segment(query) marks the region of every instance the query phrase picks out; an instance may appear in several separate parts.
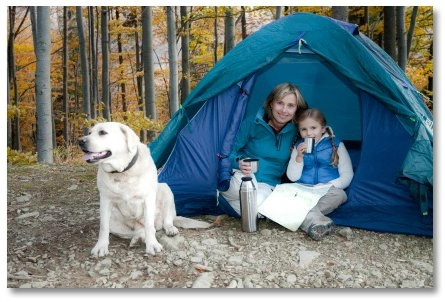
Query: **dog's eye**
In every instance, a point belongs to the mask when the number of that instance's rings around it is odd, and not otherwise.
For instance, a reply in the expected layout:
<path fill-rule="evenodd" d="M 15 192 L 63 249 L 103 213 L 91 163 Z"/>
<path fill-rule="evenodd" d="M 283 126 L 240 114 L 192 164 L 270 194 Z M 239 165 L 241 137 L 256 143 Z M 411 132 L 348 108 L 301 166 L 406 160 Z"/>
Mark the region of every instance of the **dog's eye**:
<path fill-rule="evenodd" d="M 102 130 L 100 130 L 99 133 L 99 135 L 103 136 L 101 135 L 105 135 L 108 133 L 106 131 Z"/>

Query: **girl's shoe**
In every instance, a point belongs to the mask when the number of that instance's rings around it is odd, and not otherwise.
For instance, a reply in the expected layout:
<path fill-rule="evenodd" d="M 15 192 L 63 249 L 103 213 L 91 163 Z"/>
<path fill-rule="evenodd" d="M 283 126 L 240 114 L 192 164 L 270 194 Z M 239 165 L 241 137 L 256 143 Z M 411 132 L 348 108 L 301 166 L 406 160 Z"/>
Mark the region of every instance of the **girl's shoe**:
<path fill-rule="evenodd" d="M 330 234 L 334 231 L 335 225 L 333 222 L 331 222 L 327 224 L 313 224 L 309 227 L 308 231 L 308 235 L 314 240 L 318 241 L 322 240 L 325 236 Z"/>

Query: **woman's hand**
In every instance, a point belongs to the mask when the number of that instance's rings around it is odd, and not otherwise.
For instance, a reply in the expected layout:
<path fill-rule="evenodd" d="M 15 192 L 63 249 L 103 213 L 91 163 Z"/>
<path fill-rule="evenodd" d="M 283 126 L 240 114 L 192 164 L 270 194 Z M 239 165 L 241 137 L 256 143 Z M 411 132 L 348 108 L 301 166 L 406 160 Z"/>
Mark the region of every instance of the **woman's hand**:
<path fill-rule="evenodd" d="M 239 168 L 243 175 L 250 176 L 252 172 L 252 170 L 250 162 L 244 162 L 244 160 L 240 160 L 239 163 Z"/>

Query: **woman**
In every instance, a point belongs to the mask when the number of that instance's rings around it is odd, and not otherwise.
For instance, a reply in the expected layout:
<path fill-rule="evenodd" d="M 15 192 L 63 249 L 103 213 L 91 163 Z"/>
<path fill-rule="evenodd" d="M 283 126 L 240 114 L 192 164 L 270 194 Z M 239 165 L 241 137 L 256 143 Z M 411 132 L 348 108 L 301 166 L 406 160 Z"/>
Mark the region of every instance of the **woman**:
<path fill-rule="evenodd" d="M 327 124 L 325 117 L 321 111 L 317 109 L 308 109 L 299 115 L 297 123 L 299 133 L 293 150 L 291 156 L 287 170 L 287 177 L 292 181 L 309 185 L 328 184 L 332 185 L 326 195 L 320 198 L 317 204 L 311 209 L 300 227 L 304 231 L 314 240 L 320 240 L 324 237 L 332 232 L 334 228 L 334 223 L 330 218 L 325 216 L 333 211 L 347 200 L 347 196 L 344 189 L 348 187 L 352 180 L 353 176 L 353 170 L 350 157 L 343 143 L 335 137 L 332 129 Z M 314 152 L 307 152 L 308 147 L 303 138 L 314 138 L 315 142 Z"/>
<path fill-rule="evenodd" d="M 259 207 L 262 203 L 276 185 L 281 182 L 281 178 L 285 172 L 289 159 L 292 140 L 295 134 L 296 130 L 295 122 L 299 112 L 307 109 L 307 105 L 301 93 L 297 87 L 290 83 L 284 83 L 275 87 L 268 96 L 264 104 L 264 108 L 260 109 L 255 117 L 246 119 L 242 124 L 235 140 L 234 144 L 230 157 L 232 163 L 233 175 L 231 179 L 229 190 L 220 193 L 229 203 L 236 212 L 240 215 L 240 207 L 239 190 L 241 182 L 241 178 L 245 176 L 251 176 L 257 191 L 257 203 Z M 252 174 L 250 163 L 242 161 L 246 158 L 253 158 L 258 159 L 259 170 L 254 174 Z"/>

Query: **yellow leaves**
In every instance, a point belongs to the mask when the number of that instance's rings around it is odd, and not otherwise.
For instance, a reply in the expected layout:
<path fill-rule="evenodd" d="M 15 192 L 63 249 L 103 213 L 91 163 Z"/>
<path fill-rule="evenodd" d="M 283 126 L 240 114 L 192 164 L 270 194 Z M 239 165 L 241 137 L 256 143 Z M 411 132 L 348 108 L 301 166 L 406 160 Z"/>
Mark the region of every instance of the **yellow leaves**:
<path fill-rule="evenodd" d="M 406 72 L 407 76 L 418 90 L 420 91 L 427 87 L 428 83 L 428 76 L 429 76 L 433 75 L 429 71 L 421 66 L 415 65 L 417 66 L 411 66 L 407 65 Z"/>
<path fill-rule="evenodd" d="M 19 108 L 16 106 L 8 105 L 7 110 L 7 119 L 9 120 L 18 116 L 19 116 L 20 112 Z"/>
<path fill-rule="evenodd" d="M 33 154 L 32 152 L 20 152 L 12 149 L 8 147 L 7 150 L 7 162 L 12 164 L 19 165 L 23 165 L 36 164 L 37 162 L 37 154 Z"/>
<path fill-rule="evenodd" d="M 149 118 L 145 117 L 143 111 L 134 111 L 130 112 L 116 112 L 112 114 L 112 120 L 118 122 L 124 123 L 133 129 L 137 134 L 142 130 L 152 131 L 157 132 L 161 132 L 164 126 L 160 123 Z"/>

